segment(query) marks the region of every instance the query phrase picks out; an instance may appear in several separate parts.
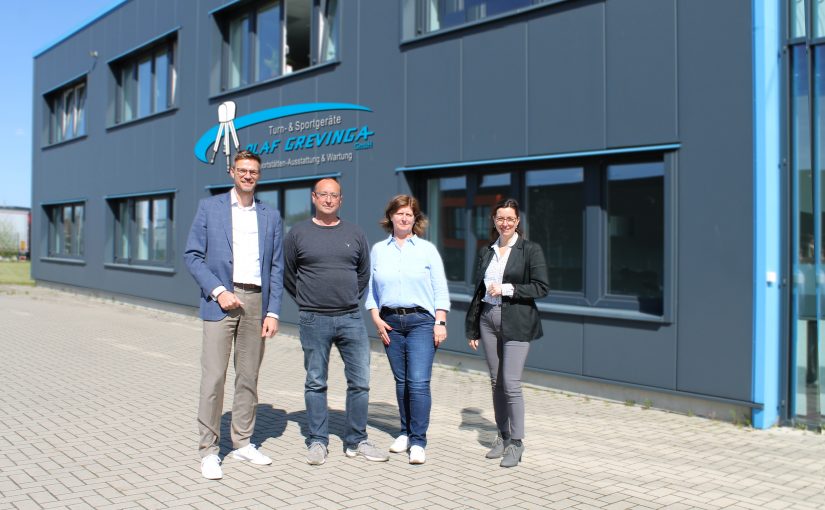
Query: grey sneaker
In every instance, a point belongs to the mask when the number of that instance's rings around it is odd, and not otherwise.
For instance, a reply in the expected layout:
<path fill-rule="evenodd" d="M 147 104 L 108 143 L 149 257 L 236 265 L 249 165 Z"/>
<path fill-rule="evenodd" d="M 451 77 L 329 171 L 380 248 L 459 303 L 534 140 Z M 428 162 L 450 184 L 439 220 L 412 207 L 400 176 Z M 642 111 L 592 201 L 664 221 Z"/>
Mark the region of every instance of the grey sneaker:
<path fill-rule="evenodd" d="M 355 450 L 347 447 L 345 451 L 346 456 L 351 458 L 359 455 L 370 461 L 383 462 L 389 460 L 389 455 L 382 450 L 379 449 L 369 441 L 365 440 L 360 442 Z"/>
<path fill-rule="evenodd" d="M 525 448 L 523 444 L 519 445 L 511 442 L 506 448 L 499 466 L 508 468 L 517 466 L 521 460 Z"/>
<path fill-rule="evenodd" d="M 310 465 L 320 465 L 324 464 L 327 456 L 327 448 L 322 443 L 318 442 L 313 442 L 309 447 L 308 451 L 306 455 L 306 462 Z"/>
<path fill-rule="evenodd" d="M 492 445 L 490 450 L 485 456 L 486 458 L 491 459 L 498 458 L 502 457 L 507 446 L 509 445 L 510 441 L 502 438 L 501 434 L 497 434 L 496 438 Z"/>

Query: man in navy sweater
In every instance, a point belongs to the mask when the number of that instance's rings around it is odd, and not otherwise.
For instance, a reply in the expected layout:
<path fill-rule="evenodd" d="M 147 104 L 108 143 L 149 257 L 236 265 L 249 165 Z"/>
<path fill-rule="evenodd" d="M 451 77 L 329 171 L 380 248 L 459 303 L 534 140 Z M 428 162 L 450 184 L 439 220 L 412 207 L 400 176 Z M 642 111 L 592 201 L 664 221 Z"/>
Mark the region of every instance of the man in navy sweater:
<path fill-rule="evenodd" d="M 306 371 L 305 400 L 309 428 L 307 464 L 320 465 L 326 461 L 329 441 L 328 425 L 327 382 L 329 360 L 332 344 L 337 347 L 343 359 L 347 381 L 345 451 L 347 458 L 360 456 L 371 461 L 388 461 L 388 455 L 367 440 L 366 428 L 369 399 L 370 345 L 359 307 L 369 281 L 369 245 L 362 228 L 340 219 L 337 215 L 343 201 L 340 184 L 335 179 L 323 178 L 316 183 L 312 192 L 312 200 L 316 210 L 315 216 L 292 227 L 284 242 L 285 275 L 284 286 L 297 303 L 300 313 L 299 331 Z"/>

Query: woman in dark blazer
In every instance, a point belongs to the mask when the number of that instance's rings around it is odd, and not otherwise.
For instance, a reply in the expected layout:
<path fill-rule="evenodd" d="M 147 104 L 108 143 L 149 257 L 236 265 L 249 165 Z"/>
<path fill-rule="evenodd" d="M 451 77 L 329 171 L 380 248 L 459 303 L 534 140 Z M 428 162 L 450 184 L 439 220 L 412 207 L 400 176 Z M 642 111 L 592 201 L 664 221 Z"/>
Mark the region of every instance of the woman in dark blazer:
<path fill-rule="evenodd" d="M 502 458 L 500 465 L 504 467 L 514 467 L 520 462 L 524 449 L 524 404 L 521 381 L 524 366 L 531 341 L 541 337 L 543 333 L 535 300 L 547 295 L 549 286 L 544 255 L 539 245 L 527 240 L 521 235 L 519 205 L 513 198 L 496 203 L 492 211 L 492 237 L 498 239 L 479 254 L 475 275 L 479 280 L 466 319 L 465 329 L 470 347 L 476 351 L 480 340 L 483 346 L 491 378 L 495 419 L 499 432 L 486 458 Z"/>

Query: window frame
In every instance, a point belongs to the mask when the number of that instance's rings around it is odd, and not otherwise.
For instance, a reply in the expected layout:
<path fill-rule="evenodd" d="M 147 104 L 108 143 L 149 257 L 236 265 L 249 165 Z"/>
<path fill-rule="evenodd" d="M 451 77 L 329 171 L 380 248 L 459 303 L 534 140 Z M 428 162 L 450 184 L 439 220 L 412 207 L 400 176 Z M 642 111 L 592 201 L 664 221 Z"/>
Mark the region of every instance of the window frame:
<path fill-rule="evenodd" d="M 311 193 L 314 183 L 321 179 L 325 178 L 340 179 L 341 173 L 330 173 L 332 174 L 316 175 L 303 177 L 260 181 L 256 184 L 255 193 L 255 198 L 259 200 L 258 195 L 261 191 L 269 192 L 274 191 L 278 193 L 278 205 L 277 209 L 282 220 L 284 228 L 284 236 L 292 225 L 287 225 L 286 206 L 286 193 L 291 190 L 302 189 L 308 189 L 307 197 L 310 207 L 310 217 L 314 216 L 315 212 L 315 208 L 311 199 Z M 206 190 L 213 196 L 228 192 L 234 186 L 231 184 L 222 184 L 220 185 L 207 186 Z M 270 203 L 265 203 L 270 207 L 273 207 Z"/>
<path fill-rule="evenodd" d="M 53 145 L 66 142 L 86 136 L 87 132 L 86 113 L 86 105 L 88 101 L 88 86 L 86 74 L 65 84 L 44 94 L 46 105 L 47 116 L 45 130 L 46 145 Z M 71 95 L 71 116 L 67 118 L 66 104 L 69 95 Z M 67 132 L 66 119 L 71 118 L 71 129 Z M 82 107 L 79 106 L 78 97 L 83 97 Z M 82 96 L 78 93 L 82 92 Z"/>
<path fill-rule="evenodd" d="M 168 112 L 176 109 L 179 95 L 178 86 L 178 64 L 179 60 L 178 27 L 136 48 L 118 56 L 108 62 L 113 82 L 110 119 L 112 127 L 128 124 Z M 141 113 L 141 77 L 139 70 L 144 62 L 149 62 L 148 93 L 149 108 L 147 113 Z M 165 56 L 165 90 L 163 95 L 165 105 L 159 105 L 158 80 L 158 62 L 161 56 Z M 127 105 L 131 107 L 131 114 L 127 117 L 126 112 Z"/>
<path fill-rule="evenodd" d="M 175 191 L 164 191 L 150 194 L 110 197 L 106 199 L 112 215 L 113 221 L 112 227 L 111 260 L 118 265 L 169 268 L 174 267 L 175 221 Z M 150 254 L 153 249 L 156 232 L 154 226 L 154 202 L 163 200 L 167 201 L 166 210 L 166 232 L 165 257 L 161 260 L 156 260 L 138 257 L 138 223 L 136 213 L 137 202 L 149 200 L 149 230 L 147 244 Z M 128 256 L 121 256 L 122 241 L 124 234 L 128 244 Z M 121 215 L 125 212 L 128 217 L 124 220 Z"/>
<path fill-rule="evenodd" d="M 429 167 L 425 170 L 405 173 L 411 189 L 421 198 L 425 211 L 431 210 L 428 183 L 431 179 L 466 176 L 467 182 L 467 200 L 465 204 L 465 223 L 472 226 L 473 212 L 473 201 L 483 176 L 509 171 L 511 178 L 511 195 L 522 205 L 521 224 L 527 238 L 531 238 L 527 200 L 527 172 L 535 170 L 567 169 L 580 166 L 584 171 L 584 205 L 582 261 L 583 282 L 581 292 L 550 290 L 548 296 L 538 301 L 540 310 L 549 312 L 612 317 L 655 322 L 671 322 L 675 320 L 676 278 L 676 170 L 677 155 L 673 149 L 655 152 L 563 158 L 540 162 L 482 163 L 476 166 L 468 164 L 455 168 Z M 662 290 L 660 310 L 651 313 L 650 308 L 640 302 L 639 296 L 608 294 L 608 250 L 607 169 L 610 165 L 660 162 L 663 170 L 662 194 L 663 215 Z M 474 271 L 477 253 L 472 249 L 477 239 L 473 228 L 467 228 L 464 253 L 465 280 L 448 282 L 454 300 L 467 301 L 474 294 L 475 279 Z M 427 234 L 429 240 L 440 247 L 437 230 L 438 225 L 432 224 Z"/>
<path fill-rule="evenodd" d="M 309 62 L 307 66 L 287 71 L 287 30 L 288 0 L 256 0 L 258 1 L 233 2 L 210 12 L 215 22 L 217 43 L 213 62 L 217 62 L 217 69 L 213 69 L 213 92 L 218 95 L 245 89 L 338 62 L 340 57 L 341 21 L 341 0 L 311 0 L 309 38 Z M 279 12 L 278 31 L 277 37 L 280 41 L 280 57 L 279 70 L 275 75 L 259 78 L 254 76 L 257 60 L 258 16 L 261 11 L 273 4 L 277 6 Z M 242 53 L 242 64 L 247 67 L 240 69 L 241 78 L 238 85 L 230 85 L 230 73 L 232 58 L 231 32 L 230 27 L 233 22 L 246 17 L 246 32 L 240 36 L 248 54 Z M 334 55 L 328 56 L 321 53 L 329 48 L 324 39 L 324 34 L 329 34 L 333 40 Z M 329 23 L 328 19 L 331 4 L 335 6 L 333 23 Z"/>
<path fill-rule="evenodd" d="M 465 21 L 453 24 L 446 27 L 433 30 L 428 30 L 430 11 L 427 4 L 433 0 L 402 0 L 401 10 L 401 44 L 408 43 L 462 30 L 482 24 L 490 23 L 498 20 L 553 6 L 571 0 L 531 0 L 530 5 L 510 9 L 499 13 L 470 20 L 466 20 L 466 7 L 465 10 Z M 440 11 L 444 0 L 434 0 L 439 2 L 438 7 Z"/>
<path fill-rule="evenodd" d="M 73 200 L 71 201 L 43 204 L 43 209 L 47 224 L 45 245 L 46 258 L 63 259 L 78 261 L 85 261 L 85 225 L 87 205 L 85 200 Z M 71 242 L 71 250 L 65 250 L 65 212 L 70 210 L 71 224 L 69 235 Z M 77 207 L 82 207 L 79 226 L 77 219 Z M 55 246 L 56 235 L 60 236 L 59 247 Z"/>

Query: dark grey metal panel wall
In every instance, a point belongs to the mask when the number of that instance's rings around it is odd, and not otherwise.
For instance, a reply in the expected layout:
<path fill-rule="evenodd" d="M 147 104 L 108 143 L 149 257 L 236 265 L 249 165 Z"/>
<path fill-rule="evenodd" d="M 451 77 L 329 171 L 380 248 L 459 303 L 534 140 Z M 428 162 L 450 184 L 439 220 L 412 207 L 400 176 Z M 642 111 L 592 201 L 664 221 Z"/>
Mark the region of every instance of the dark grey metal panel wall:
<path fill-rule="evenodd" d="M 427 163 L 461 161 L 461 79 L 460 75 L 461 63 L 461 42 L 457 40 L 446 40 L 436 44 L 424 44 L 418 47 L 407 47 L 404 54 L 406 64 L 405 75 L 405 99 L 406 117 L 404 127 L 405 143 L 406 147 L 404 164 L 411 165 Z"/>
<path fill-rule="evenodd" d="M 238 102 L 239 114 L 302 102 L 350 102 L 369 106 L 374 113 L 344 113 L 347 124 L 369 125 L 376 133 L 374 149 L 357 152 L 353 163 L 335 166 L 264 169 L 264 180 L 340 170 L 344 188 L 343 216 L 364 226 L 372 243 L 384 237 L 376 223 L 389 196 L 408 187 L 408 180 L 393 173 L 397 167 L 678 142 L 676 177 L 677 250 L 676 287 L 678 294 L 674 323 L 661 325 L 556 314 L 544 314 L 545 339 L 533 344 L 529 367 L 742 400 L 750 399 L 752 270 L 752 193 L 750 16 L 741 2 L 610 0 L 575 0 L 401 46 L 399 1 L 359 0 L 341 2 L 340 62 L 235 93 L 214 96 L 215 21 L 207 13 L 225 1 L 143 0 L 128 2 L 35 59 L 35 131 L 45 117 L 43 93 L 88 70 L 87 138 L 40 150 L 43 141 L 35 135 L 33 190 L 33 276 L 37 278 L 195 306 L 199 292 L 179 259 L 198 199 L 207 195 L 206 186 L 229 182 L 220 162 L 211 167 L 196 161 L 191 152 L 195 141 L 216 121 L 215 106 L 228 98 Z M 161 275 L 105 268 L 110 225 L 104 195 L 175 189 L 175 274 Z M 110 130 L 106 125 L 114 85 L 107 61 L 178 26 L 178 109 Z M 40 203 L 87 198 L 85 266 L 72 266 L 41 261 L 46 222 Z M 467 352 L 461 329 L 464 305 L 455 302 L 447 348 Z M 286 298 L 282 317 L 291 322 L 298 320 L 294 304 Z M 241 143 L 259 141 L 260 133 L 241 130 Z M 99 51 L 97 64 L 88 54 Z"/>
<path fill-rule="evenodd" d="M 679 2 L 679 127 L 683 148 L 679 154 L 679 279 L 678 322 L 679 326 L 678 387 L 683 390 L 746 399 L 751 398 L 753 323 L 753 212 L 752 71 L 751 46 L 751 17 L 741 2 L 706 1 Z M 696 36 L 696 27 L 701 27 L 701 36 Z"/>
<path fill-rule="evenodd" d="M 521 155 L 526 154 L 526 82 L 525 41 L 526 27 L 523 22 L 510 22 L 483 30 L 474 36 L 462 40 L 461 86 L 462 160 L 478 160 L 500 158 L 502 154 Z"/>
<path fill-rule="evenodd" d="M 528 23 L 527 57 L 528 61 L 528 108 L 527 115 L 529 154 L 535 154 L 572 151 L 606 146 L 604 58 L 604 4 L 599 2 L 569 4 L 552 15 L 536 15 Z"/>
<path fill-rule="evenodd" d="M 675 0 L 622 0 L 606 2 L 606 41 L 607 144 L 611 147 L 633 146 L 674 141 L 677 137 L 677 104 L 676 97 L 677 85 L 676 66 L 677 62 Z M 689 37 L 701 37 L 702 31 L 693 29 Z M 715 16 L 710 11 L 707 16 Z"/>

